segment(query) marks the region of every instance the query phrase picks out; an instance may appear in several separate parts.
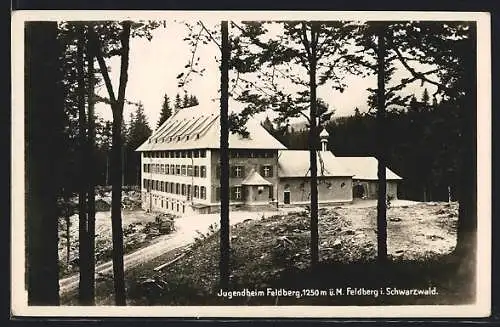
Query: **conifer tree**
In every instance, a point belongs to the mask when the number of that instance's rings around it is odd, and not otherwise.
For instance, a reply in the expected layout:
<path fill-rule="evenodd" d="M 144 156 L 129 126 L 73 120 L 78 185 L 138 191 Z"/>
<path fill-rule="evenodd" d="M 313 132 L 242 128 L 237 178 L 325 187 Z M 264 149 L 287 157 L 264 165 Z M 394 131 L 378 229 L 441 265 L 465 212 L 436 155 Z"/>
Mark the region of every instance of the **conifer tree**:
<path fill-rule="evenodd" d="M 170 107 L 170 99 L 167 94 L 164 94 L 164 100 L 162 106 L 162 108 L 160 113 L 160 117 L 157 124 L 157 128 L 163 124 L 167 119 L 171 117 L 172 113 L 172 109 Z"/>

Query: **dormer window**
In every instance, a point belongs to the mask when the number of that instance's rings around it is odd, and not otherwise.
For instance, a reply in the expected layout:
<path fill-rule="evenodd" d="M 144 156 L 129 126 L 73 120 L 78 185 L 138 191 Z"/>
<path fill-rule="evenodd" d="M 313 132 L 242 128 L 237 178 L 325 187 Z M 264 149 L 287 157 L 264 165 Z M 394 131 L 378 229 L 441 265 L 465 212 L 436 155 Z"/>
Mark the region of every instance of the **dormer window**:
<path fill-rule="evenodd" d="M 186 135 L 186 140 L 189 140 L 189 135 Z"/>
<path fill-rule="evenodd" d="M 180 141 L 181 137 L 179 136 L 177 136 L 177 141 Z"/>
<path fill-rule="evenodd" d="M 196 134 L 196 139 L 199 139 L 199 134 Z"/>

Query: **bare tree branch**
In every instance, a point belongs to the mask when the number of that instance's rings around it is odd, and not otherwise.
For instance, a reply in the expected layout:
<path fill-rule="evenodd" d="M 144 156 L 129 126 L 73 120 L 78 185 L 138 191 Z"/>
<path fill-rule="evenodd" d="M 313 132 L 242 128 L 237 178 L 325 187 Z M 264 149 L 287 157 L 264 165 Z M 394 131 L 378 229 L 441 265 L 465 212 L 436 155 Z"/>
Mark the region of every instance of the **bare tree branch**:
<path fill-rule="evenodd" d="M 211 32 L 206 28 L 202 21 L 198 21 L 202 28 L 208 35 L 211 40 L 218 46 L 218 47 L 222 52 L 222 48 L 221 46 L 216 40 L 213 36 Z"/>

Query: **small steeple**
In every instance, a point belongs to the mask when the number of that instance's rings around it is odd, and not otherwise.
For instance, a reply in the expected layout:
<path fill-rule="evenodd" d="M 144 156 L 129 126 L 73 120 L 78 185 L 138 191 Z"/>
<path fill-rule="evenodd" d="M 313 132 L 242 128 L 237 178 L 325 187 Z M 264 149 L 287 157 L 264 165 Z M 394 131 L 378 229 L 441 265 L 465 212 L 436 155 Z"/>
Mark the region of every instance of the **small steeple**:
<path fill-rule="evenodd" d="M 326 130 L 327 129 L 323 129 L 319 136 L 320 136 L 320 139 L 322 151 L 327 151 L 328 140 L 329 134 Z"/>

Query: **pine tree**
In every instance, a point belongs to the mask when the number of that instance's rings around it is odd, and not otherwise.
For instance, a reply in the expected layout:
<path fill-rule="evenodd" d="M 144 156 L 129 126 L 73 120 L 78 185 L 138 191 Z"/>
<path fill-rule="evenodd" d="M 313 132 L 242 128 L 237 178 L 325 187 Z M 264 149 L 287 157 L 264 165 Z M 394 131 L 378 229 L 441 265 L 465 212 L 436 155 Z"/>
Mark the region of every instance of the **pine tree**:
<path fill-rule="evenodd" d="M 175 102 L 174 107 L 176 109 L 181 109 L 182 107 L 182 100 L 179 93 L 177 93 L 175 98 Z"/>
<path fill-rule="evenodd" d="M 172 114 L 172 110 L 170 107 L 170 100 L 166 93 L 164 96 L 164 99 L 161 111 L 159 120 L 157 124 L 157 127 L 160 127 Z"/>
<path fill-rule="evenodd" d="M 190 107 L 190 97 L 189 97 L 187 92 L 185 92 L 184 95 L 182 103 L 182 108 L 185 108 Z"/>
<path fill-rule="evenodd" d="M 152 132 L 147 121 L 144 111 L 144 106 L 140 102 L 134 114 L 131 114 L 131 119 L 128 131 L 127 140 L 127 144 L 130 148 L 135 149 L 138 147 L 148 139 Z"/>
<path fill-rule="evenodd" d="M 190 108 L 191 106 L 195 106 L 199 104 L 199 102 L 196 96 L 195 95 L 191 95 L 190 97 L 189 104 Z"/>
<path fill-rule="evenodd" d="M 428 106 L 431 102 L 430 103 L 430 98 L 427 88 L 425 88 L 423 92 L 422 99 L 422 103 L 425 105 L 423 106 Z"/>

